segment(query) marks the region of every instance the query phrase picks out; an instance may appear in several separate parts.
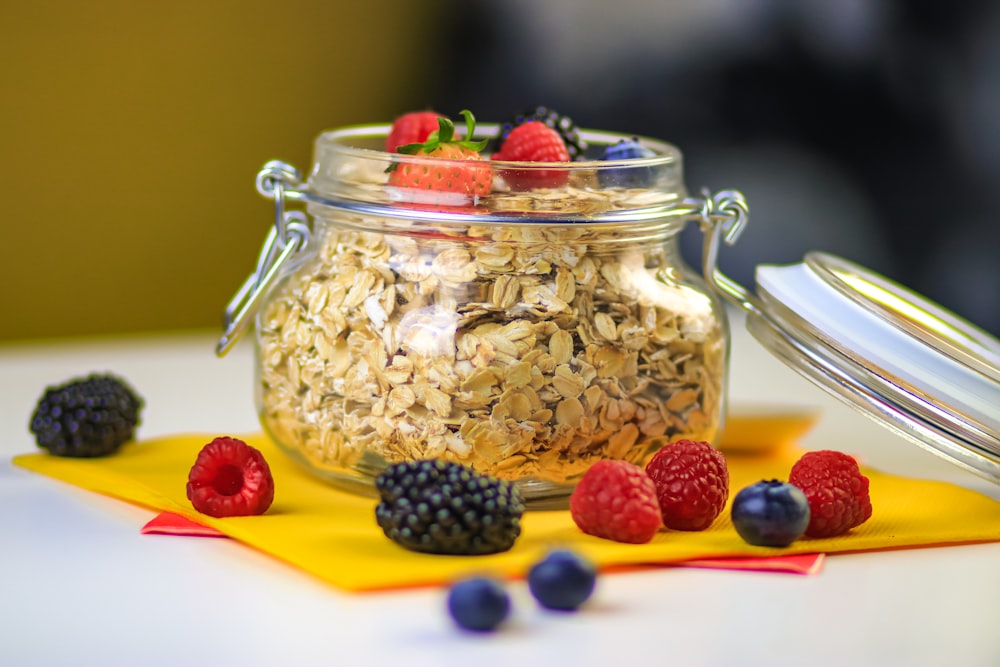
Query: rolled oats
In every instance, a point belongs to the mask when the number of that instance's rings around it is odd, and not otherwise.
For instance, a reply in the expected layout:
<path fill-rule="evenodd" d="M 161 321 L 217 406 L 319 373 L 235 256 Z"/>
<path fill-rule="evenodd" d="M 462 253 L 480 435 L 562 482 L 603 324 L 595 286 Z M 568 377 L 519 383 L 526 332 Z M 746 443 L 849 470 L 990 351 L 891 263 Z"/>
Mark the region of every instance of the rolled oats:
<path fill-rule="evenodd" d="M 457 231 L 452 223 L 433 237 L 412 233 L 396 219 L 392 231 L 377 217 L 339 211 L 320 213 L 311 257 L 271 293 L 257 321 L 260 352 L 259 407 L 263 423 L 274 438 L 322 468 L 361 471 L 399 460 L 442 456 L 504 478 L 572 484 L 596 459 L 619 458 L 639 463 L 665 441 L 682 438 L 713 439 L 719 425 L 726 347 L 722 325 L 712 299 L 696 287 L 674 282 L 663 269 L 673 261 L 661 246 L 631 239 L 627 224 L 539 224 L 469 225 Z M 635 204 L 626 191 L 601 192 L 572 187 L 555 192 L 511 193 L 484 203 L 494 211 L 598 213 Z"/>

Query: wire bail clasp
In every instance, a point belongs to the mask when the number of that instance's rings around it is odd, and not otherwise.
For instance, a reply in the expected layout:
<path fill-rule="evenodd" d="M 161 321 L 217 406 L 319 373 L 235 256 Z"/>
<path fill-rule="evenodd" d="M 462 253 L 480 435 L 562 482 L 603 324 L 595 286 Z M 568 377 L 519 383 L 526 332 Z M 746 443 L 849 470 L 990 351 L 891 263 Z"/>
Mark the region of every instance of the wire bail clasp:
<path fill-rule="evenodd" d="M 298 194 L 298 189 L 301 185 L 301 175 L 295 167 L 280 161 L 269 161 L 259 172 L 256 179 L 256 189 L 262 195 L 275 201 L 275 221 L 262 246 L 255 269 L 244 282 L 226 306 L 223 322 L 224 332 L 216 348 L 216 354 L 221 357 L 228 352 L 248 326 L 259 307 L 261 297 L 288 259 L 307 246 L 310 235 L 308 220 L 304 212 L 284 210 L 288 194 Z"/>
<path fill-rule="evenodd" d="M 693 216 L 698 220 L 705 238 L 702 256 L 702 270 L 705 279 L 717 292 L 729 301 L 747 311 L 759 311 L 757 297 L 724 274 L 718 267 L 718 259 L 721 242 L 732 245 L 738 240 L 749 220 L 749 207 L 743 194 L 734 190 L 723 190 L 713 194 L 707 189 L 703 189 L 701 198 L 689 198 L 684 200 L 684 204 L 693 208 Z"/>

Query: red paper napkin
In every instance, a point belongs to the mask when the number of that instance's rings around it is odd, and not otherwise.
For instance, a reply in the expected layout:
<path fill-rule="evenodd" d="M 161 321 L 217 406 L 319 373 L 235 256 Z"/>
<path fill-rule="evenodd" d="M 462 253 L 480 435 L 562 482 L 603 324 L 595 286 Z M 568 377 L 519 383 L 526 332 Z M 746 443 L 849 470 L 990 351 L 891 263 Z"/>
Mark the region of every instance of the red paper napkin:
<path fill-rule="evenodd" d="M 825 561 L 825 554 L 816 553 L 812 554 L 798 554 L 769 557 L 738 557 L 711 559 L 696 559 L 676 564 L 681 566 L 712 569 L 739 570 L 762 572 L 775 572 L 810 575 L 819 573 Z M 225 534 L 213 528 L 199 524 L 185 517 L 169 512 L 161 512 L 143 526 L 140 532 L 144 534 L 201 537 L 227 537 Z"/>

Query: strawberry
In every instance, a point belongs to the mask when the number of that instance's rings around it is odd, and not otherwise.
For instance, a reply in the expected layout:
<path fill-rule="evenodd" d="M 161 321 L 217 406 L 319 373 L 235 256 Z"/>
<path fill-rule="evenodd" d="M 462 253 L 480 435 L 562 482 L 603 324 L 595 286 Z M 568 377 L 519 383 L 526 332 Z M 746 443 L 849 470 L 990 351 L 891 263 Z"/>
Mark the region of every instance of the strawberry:
<path fill-rule="evenodd" d="M 433 111 L 418 111 L 404 114 L 396 119 L 393 124 L 390 132 L 386 138 L 385 147 L 386 152 L 395 153 L 400 146 L 413 143 L 424 143 L 430 134 L 438 129 L 441 114 Z"/>
<path fill-rule="evenodd" d="M 566 144 L 558 132 L 541 121 L 530 121 L 514 128 L 507 137 L 499 151 L 492 156 L 494 160 L 508 162 L 568 162 L 570 157 Z M 505 169 L 503 173 L 506 181 L 513 190 L 525 190 L 535 188 L 555 188 L 564 185 L 568 178 L 568 172 L 564 170 L 529 168 L 525 169 Z"/>
<path fill-rule="evenodd" d="M 492 168 L 479 152 L 486 146 L 486 141 L 461 140 L 456 137 L 454 125 L 447 117 L 438 117 L 438 130 L 432 131 L 424 142 L 406 144 L 398 147 L 398 152 L 417 159 L 404 158 L 394 163 L 389 170 L 389 186 L 403 189 L 406 202 L 447 208 L 475 205 L 477 199 L 490 193 L 492 185 Z M 470 111 L 463 110 L 469 137 L 473 136 L 476 120 Z"/>

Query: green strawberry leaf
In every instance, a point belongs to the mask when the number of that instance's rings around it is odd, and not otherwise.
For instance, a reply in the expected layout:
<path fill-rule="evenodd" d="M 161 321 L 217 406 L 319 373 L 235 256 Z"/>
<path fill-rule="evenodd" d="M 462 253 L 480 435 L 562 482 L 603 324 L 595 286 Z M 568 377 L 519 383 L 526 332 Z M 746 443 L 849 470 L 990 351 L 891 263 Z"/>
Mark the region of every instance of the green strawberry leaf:
<path fill-rule="evenodd" d="M 435 132 L 431 133 L 428 138 L 428 142 L 435 142 L 435 146 L 439 145 L 443 143 L 451 143 L 454 135 L 454 123 L 449 119 L 441 116 L 438 120 L 439 129 Z"/>
<path fill-rule="evenodd" d="M 468 138 L 457 143 L 464 148 L 480 152 L 484 149 L 488 143 L 487 138 L 476 142 L 471 139 L 474 134 L 475 128 L 475 118 L 470 110 L 466 109 L 461 111 L 467 126 Z"/>
<path fill-rule="evenodd" d="M 439 126 L 438 130 L 431 132 L 424 143 L 413 143 L 400 146 L 396 149 L 399 153 L 412 155 L 419 152 L 430 153 L 443 144 L 455 144 L 461 147 L 478 152 L 482 151 L 488 143 L 487 139 L 476 141 L 471 140 L 475 129 L 475 118 L 471 111 L 466 109 L 461 112 L 465 119 L 470 139 L 458 140 L 454 138 L 455 123 L 445 117 L 439 117 L 438 122 Z"/>

